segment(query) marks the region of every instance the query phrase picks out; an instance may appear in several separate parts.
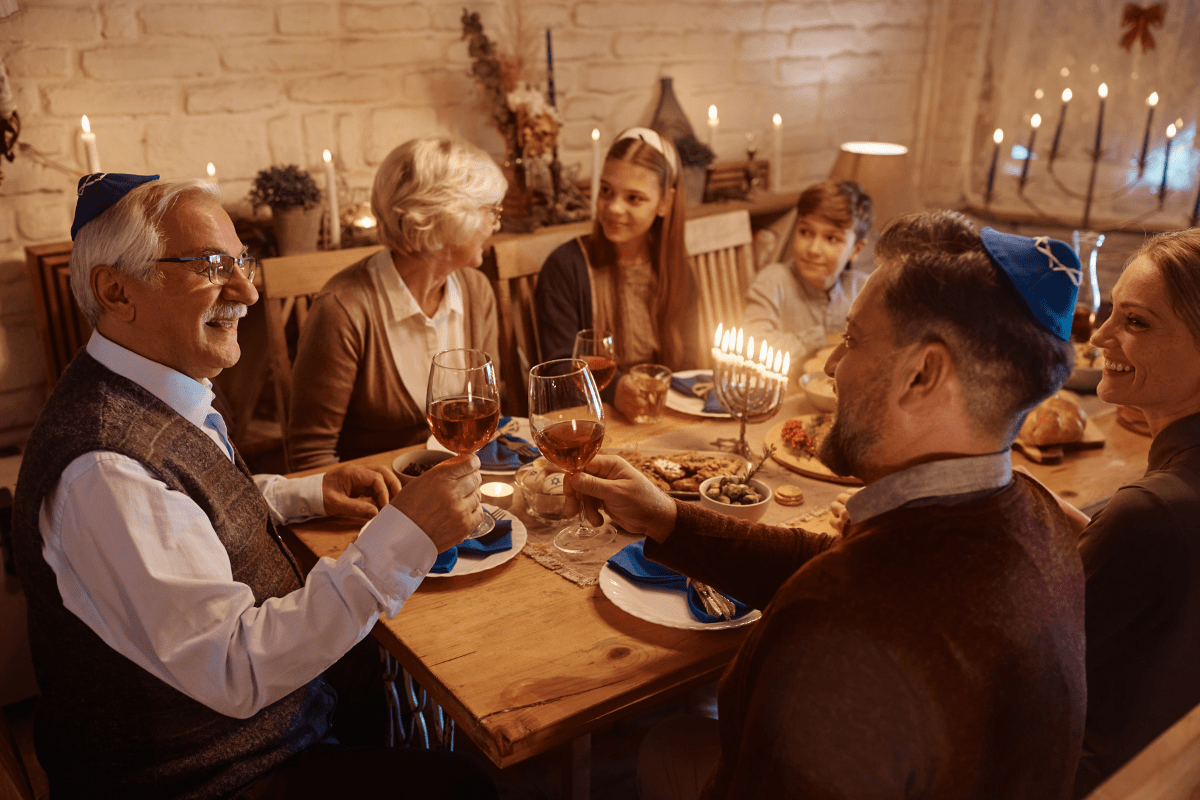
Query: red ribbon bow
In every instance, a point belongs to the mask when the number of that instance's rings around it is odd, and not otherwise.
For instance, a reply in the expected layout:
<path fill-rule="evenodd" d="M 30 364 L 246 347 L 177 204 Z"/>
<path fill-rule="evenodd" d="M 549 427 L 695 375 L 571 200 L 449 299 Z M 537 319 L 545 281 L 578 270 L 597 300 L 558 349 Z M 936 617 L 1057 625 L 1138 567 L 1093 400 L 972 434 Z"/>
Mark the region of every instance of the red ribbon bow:
<path fill-rule="evenodd" d="M 1153 35 L 1150 30 L 1150 26 L 1155 25 L 1161 27 L 1164 23 L 1165 8 L 1163 4 L 1155 4 L 1144 8 L 1129 2 L 1125 7 L 1123 12 L 1122 27 L 1129 28 L 1120 41 L 1120 45 L 1127 50 L 1131 50 L 1134 43 L 1140 39 L 1143 52 L 1155 49 L 1156 43 Z"/>

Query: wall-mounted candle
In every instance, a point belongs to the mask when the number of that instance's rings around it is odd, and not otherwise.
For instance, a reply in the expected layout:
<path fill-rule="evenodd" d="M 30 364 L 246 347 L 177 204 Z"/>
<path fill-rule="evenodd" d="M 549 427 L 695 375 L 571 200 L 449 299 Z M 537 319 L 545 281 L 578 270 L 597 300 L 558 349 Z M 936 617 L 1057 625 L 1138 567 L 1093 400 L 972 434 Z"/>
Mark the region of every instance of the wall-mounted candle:
<path fill-rule="evenodd" d="M 773 129 L 773 163 L 771 167 L 771 187 L 773 191 L 781 191 L 782 185 L 782 116 L 776 112 L 772 117 Z"/>
<path fill-rule="evenodd" d="M 715 145 L 716 135 L 719 124 L 719 119 L 716 105 L 710 105 L 708 111 L 708 117 L 707 122 L 709 129 L 709 135 L 708 142 L 709 148 L 715 151 Z"/>
<path fill-rule="evenodd" d="M 329 223 L 327 245 L 327 249 L 339 249 L 341 245 L 341 227 L 336 177 L 331 152 L 327 149 L 323 151 L 326 173 L 326 191 L 329 216 Z"/>
<path fill-rule="evenodd" d="M 1060 114 L 1053 141 L 1049 159 L 1052 163 L 1057 155 L 1065 117 L 1072 94 L 1071 90 L 1068 88 L 1062 92 L 1062 104 Z"/>
<path fill-rule="evenodd" d="M 556 107 L 556 94 L 554 76 L 554 65 L 552 51 L 552 44 L 551 29 L 547 27 L 545 36 L 546 40 L 547 76 L 547 94 L 549 103 L 552 107 Z"/>
<path fill-rule="evenodd" d="M 208 162 L 206 169 L 209 182 L 215 186 L 218 185 L 218 180 L 216 176 L 216 170 L 213 162 Z"/>
<path fill-rule="evenodd" d="M 1020 188 L 1023 189 L 1026 184 L 1030 160 L 1032 156 L 1036 135 L 1041 123 L 1041 115 L 1034 113 L 1031 118 L 1031 128 L 1019 183 Z"/>
<path fill-rule="evenodd" d="M 1171 123 L 1166 130 L 1166 140 L 1164 152 L 1164 158 L 1163 171 L 1159 194 L 1159 206 L 1161 207 L 1164 203 L 1168 180 L 1168 174 L 1169 160 L 1172 143 L 1177 131 L 1177 126 Z"/>
<path fill-rule="evenodd" d="M 988 178 L 986 195 L 986 199 L 989 203 L 993 194 L 993 188 L 995 173 L 997 166 L 1000 147 L 1003 140 L 1003 131 L 997 128 L 993 136 L 994 145 L 993 154 L 989 171 Z"/>
<path fill-rule="evenodd" d="M 1095 141 L 1094 154 L 1095 159 L 1099 158 L 1101 149 L 1102 137 L 1106 99 L 1108 95 L 1108 88 L 1106 83 L 1101 83 L 1098 89 L 1098 93 L 1100 98 L 1098 118 Z"/>
<path fill-rule="evenodd" d="M 82 132 L 80 136 L 85 148 L 88 164 L 89 173 L 99 173 L 101 169 L 97 151 L 96 134 L 91 131 L 90 123 L 87 116 L 83 115 L 81 121 Z"/>
<path fill-rule="evenodd" d="M 1139 169 L 1139 178 L 1144 173 L 1147 152 L 1155 109 L 1159 99 L 1157 92 L 1153 92 L 1147 99 L 1148 112 L 1141 152 L 1138 163 Z"/>
<path fill-rule="evenodd" d="M 601 157 L 600 132 L 598 128 L 593 128 L 591 133 L 592 149 L 591 201 L 591 205 L 593 216 L 595 216 L 597 200 L 599 191 L 601 167 Z"/>

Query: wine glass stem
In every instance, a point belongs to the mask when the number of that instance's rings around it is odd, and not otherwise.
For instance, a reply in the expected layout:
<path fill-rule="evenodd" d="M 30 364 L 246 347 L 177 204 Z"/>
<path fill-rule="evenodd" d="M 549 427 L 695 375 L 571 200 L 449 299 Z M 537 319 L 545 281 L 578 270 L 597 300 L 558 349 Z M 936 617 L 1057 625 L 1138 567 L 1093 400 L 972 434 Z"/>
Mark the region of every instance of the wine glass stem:
<path fill-rule="evenodd" d="M 581 537 L 587 537 L 593 535 L 595 531 L 594 527 L 590 525 L 586 517 L 586 496 L 581 493 L 578 495 L 580 507 L 578 522 L 578 535 Z"/>

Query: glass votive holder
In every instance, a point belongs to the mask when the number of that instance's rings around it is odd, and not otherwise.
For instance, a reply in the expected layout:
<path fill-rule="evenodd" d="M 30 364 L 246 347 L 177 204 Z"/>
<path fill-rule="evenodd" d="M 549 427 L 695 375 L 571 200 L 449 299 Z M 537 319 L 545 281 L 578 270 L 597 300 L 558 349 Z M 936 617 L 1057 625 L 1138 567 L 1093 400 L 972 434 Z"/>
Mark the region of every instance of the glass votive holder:
<path fill-rule="evenodd" d="M 656 422 L 661 418 L 667 393 L 670 387 L 671 370 L 663 365 L 653 364 L 639 364 L 630 368 L 627 375 L 631 396 L 627 401 L 626 416 L 636 424 L 647 424 Z"/>
<path fill-rule="evenodd" d="M 482 502 L 506 510 L 510 508 L 515 490 L 512 484 L 492 481 L 481 485 L 480 490 Z"/>

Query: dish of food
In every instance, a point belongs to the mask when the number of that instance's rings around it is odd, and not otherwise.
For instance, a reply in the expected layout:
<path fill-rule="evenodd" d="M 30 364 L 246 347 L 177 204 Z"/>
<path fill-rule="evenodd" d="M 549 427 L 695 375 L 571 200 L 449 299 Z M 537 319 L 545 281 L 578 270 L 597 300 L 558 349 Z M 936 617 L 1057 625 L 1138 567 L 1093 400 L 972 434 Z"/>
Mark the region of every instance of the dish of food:
<path fill-rule="evenodd" d="M 685 594 L 681 592 L 638 584 L 622 575 L 607 564 L 600 570 L 599 581 L 603 594 L 617 607 L 638 618 L 667 627 L 692 630 L 721 630 L 740 627 L 754 622 L 762 616 L 757 609 L 735 619 L 708 623 L 701 622 L 691 614 Z"/>
<path fill-rule="evenodd" d="M 834 415 L 830 413 L 814 414 L 804 414 L 785 421 L 771 428 L 766 434 L 765 443 L 776 447 L 771 457 L 778 463 L 799 474 L 817 479 L 845 485 L 862 485 L 858 478 L 838 476 L 815 457 L 821 443 L 833 425 Z"/>
<path fill-rule="evenodd" d="M 1075 342 L 1074 346 L 1075 352 L 1075 362 L 1074 369 L 1063 384 L 1064 388 L 1076 391 L 1095 391 L 1103 372 L 1103 359 L 1100 353 L 1099 349 L 1086 342 Z"/>
<path fill-rule="evenodd" d="M 833 378 L 822 372 L 813 372 L 802 375 L 800 379 L 809 402 L 821 412 L 831 413 L 837 410 L 837 401 L 836 386 Z"/>
<path fill-rule="evenodd" d="M 444 578 L 462 576 L 490 570 L 513 559 L 524 547 L 527 541 L 527 530 L 523 522 L 511 513 L 503 512 L 501 518 L 512 522 L 512 549 L 480 557 L 460 554 L 455 566 L 448 573 L 428 573 L 426 578 Z M 489 512 L 498 511 L 497 507 L 484 503 L 484 509 Z"/>
<path fill-rule="evenodd" d="M 512 417 L 512 421 L 516 423 L 516 431 L 513 435 L 528 442 L 532 445 L 532 438 L 528 418 L 524 417 Z M 484 475 L 498 475 L 502 476 L 514 474 L 520 466 L 509 469 L 499 469 L 481 468 L 480 473 Z M 426 447 L 430 450 L 446 452 L 451 452 L 431 435 L 426 442 Z"/>
<path fill-rule="evenodd" d="M 665 404 L 667 408 L 694 416 L 723 419 L 731 419 L 730 414 L 723 412 L 704 412 L 704 400 L 698 397 L 686 395 L 672 389 L 666 393 Z M 673 378 L 689 379 L 703 373 L 711 373 L 711 370 L 688 370 L 672 373 Z"/>
<path fill-rule="evenodd" d="M 749 469 L 749 462 L 740 456 L 721 452 L 658 450 L 609 450 L 604 451 L 621 456 L 648 478 L 660 489 L 672 496 L 682 499 L 699 499 L 700 484 L 709 478 L 726 475 L 744 475 Z"/>
<path fill-rule="evenodd" d="M 1013 444 L 1014 448 L 1037 463 L 1050 464 L 1059 463 L 1064 457 L 1066 451 L 1104 447 L 1105 436 L 1096 426 L 1089 424 L 1086 415 L 1080 406 L 1080 397 L 1065 389 L 1046 399 L 1029 412 Z"/>

